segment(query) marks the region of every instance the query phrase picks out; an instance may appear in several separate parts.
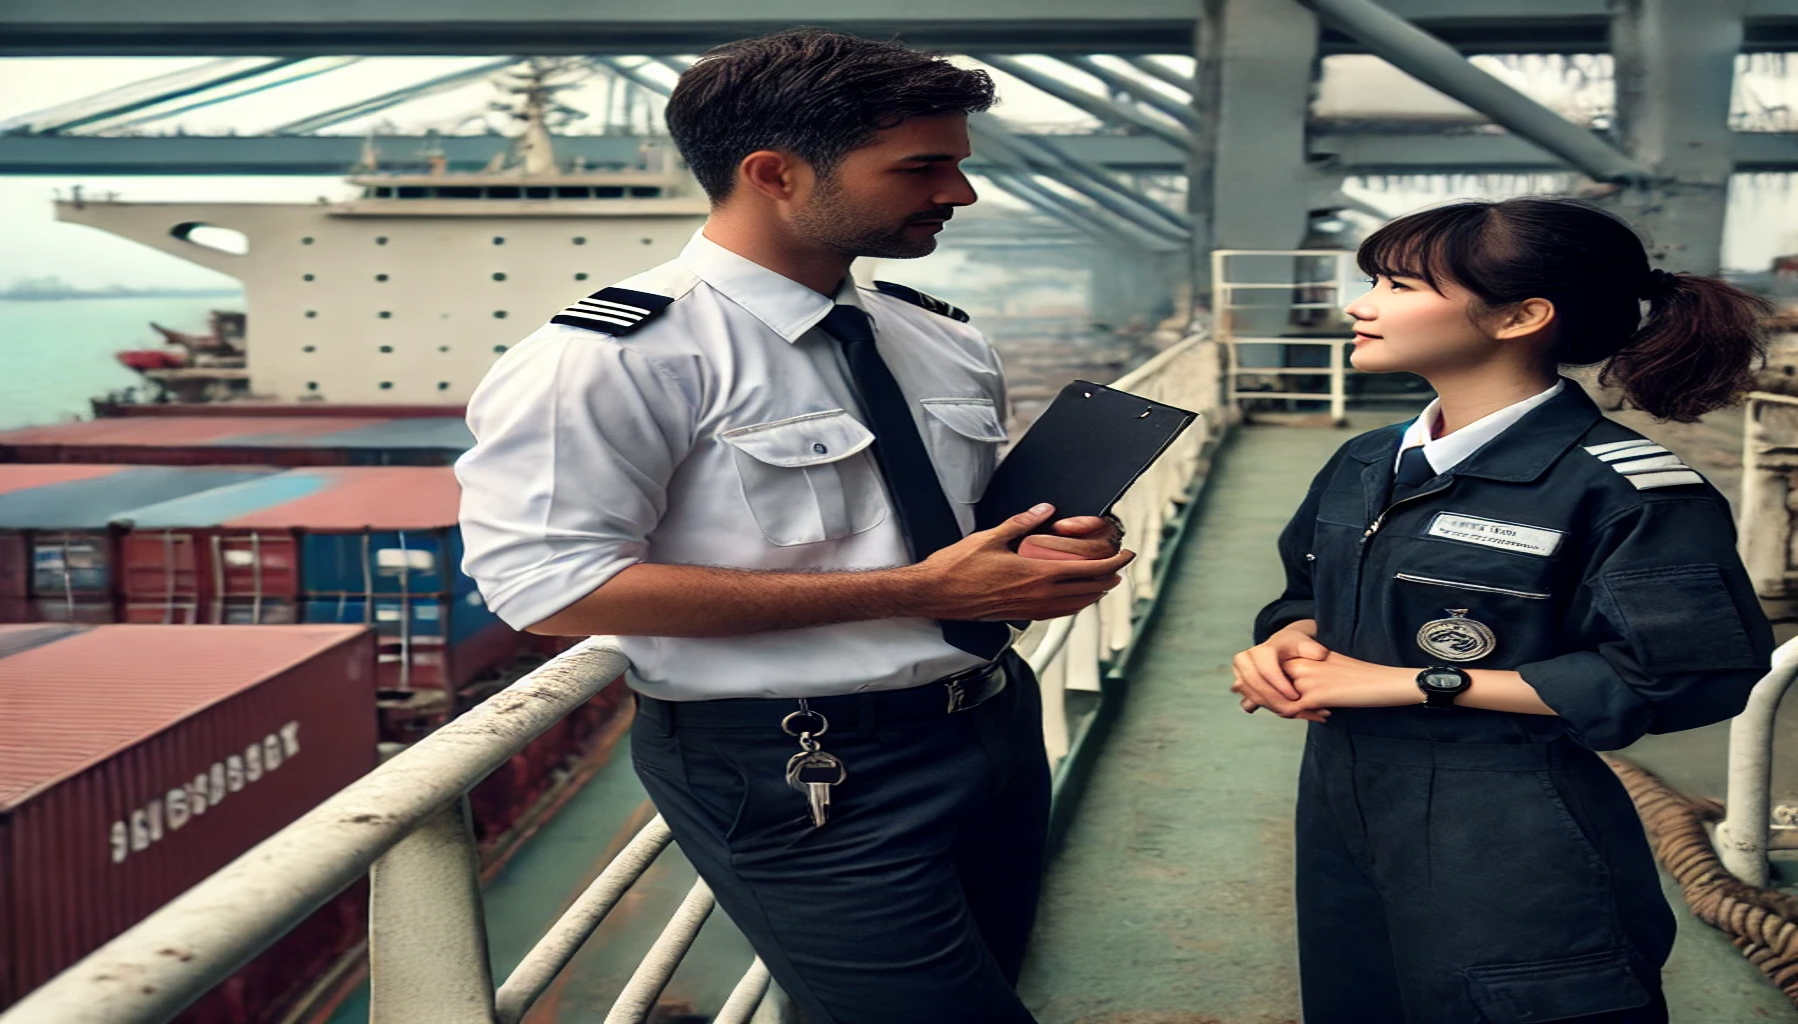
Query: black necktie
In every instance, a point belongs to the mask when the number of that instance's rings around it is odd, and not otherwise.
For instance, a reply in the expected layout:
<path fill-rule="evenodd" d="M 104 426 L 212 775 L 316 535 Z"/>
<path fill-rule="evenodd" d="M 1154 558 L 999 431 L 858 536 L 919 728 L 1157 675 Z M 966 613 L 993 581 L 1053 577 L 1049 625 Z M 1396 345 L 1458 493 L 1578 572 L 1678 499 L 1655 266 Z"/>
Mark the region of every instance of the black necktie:
<path fill-rule="evenodd" d="M 1426 457 L 1423 446 L 1419 445 L 1405 449 L 1401 454 L 1394 479 L 1393 500 L 1398 501 L 1413 496 L 1426 483 L 1438 475 Z"/>
<path fill-rule="evenodd" d="M 869 316 L 854 306 L 836 305 L 819 325 L 840 343 L 876 440 L 872 448 L 898 515 L 900 526 L 914 560 L 921 561 L 934 552 L 962 540 L 963 535 L 916 426 L 909 402 L 878 352 Z M 1009 641 L 1009 627 L 999 622 L 940 621 L 944 639 L 958 648 L 991 660 Z"/>

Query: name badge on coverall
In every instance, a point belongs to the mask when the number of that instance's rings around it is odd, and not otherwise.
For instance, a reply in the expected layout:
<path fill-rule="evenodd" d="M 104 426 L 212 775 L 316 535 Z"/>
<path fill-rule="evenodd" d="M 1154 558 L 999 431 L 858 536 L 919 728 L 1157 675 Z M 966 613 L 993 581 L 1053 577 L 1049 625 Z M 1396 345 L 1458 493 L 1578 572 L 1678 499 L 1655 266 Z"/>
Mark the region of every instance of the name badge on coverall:
<path fill-rule="evenodd" d="M 1560 531 L 1486 519 L 1453 512 L 1440 512 L 1433 518 L 1425 535 L 1543 557 L 1550 557 L 1556 552 L 1565 535 Z"/>

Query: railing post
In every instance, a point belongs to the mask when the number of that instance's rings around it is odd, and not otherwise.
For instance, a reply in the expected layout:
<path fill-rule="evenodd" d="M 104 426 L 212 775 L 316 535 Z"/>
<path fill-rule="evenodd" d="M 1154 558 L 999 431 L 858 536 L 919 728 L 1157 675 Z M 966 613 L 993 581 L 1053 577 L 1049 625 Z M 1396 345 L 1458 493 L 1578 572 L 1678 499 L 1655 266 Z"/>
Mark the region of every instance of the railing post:
<path fill-rule="evenodd" d="M 463 797 L 429 819 L 377 861 L 370 870 L 370 1024 L 494 1024 L 496 1017 L 479 874 L 479 861 L 472 834 L 467 799 Z"/>
<path fill-rule="evenodd" d="M 1742 881 L 1761 888 L 1767 885 L 1769 873 L 1768 851 L 1771 831 L 1771 780 L 1775 719 L 1780 704 L 1798 672 L 1798 638 L 1781 645 L 1774 653 L 1771 670 L 1752 690 L 1745 710 L 1731 722 L 1728 753 L 1728 775 L 1724 819 L 1717 827 L 1714 841 L 1724 867 Z"/>

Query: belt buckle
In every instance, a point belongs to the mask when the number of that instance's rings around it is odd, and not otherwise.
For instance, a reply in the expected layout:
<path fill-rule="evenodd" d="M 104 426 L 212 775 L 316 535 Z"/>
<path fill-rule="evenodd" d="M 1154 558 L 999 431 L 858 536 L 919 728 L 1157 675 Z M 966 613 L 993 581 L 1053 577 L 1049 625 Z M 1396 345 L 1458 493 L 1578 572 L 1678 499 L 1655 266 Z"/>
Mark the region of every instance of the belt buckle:
<path fill-rule="evenodd" d="M 952 714 L 963 710 L 963 703 L 966 699 L 968 693 L 959 678 L 950 678 L 943 681 L 948 697 L 946 712 Z"/>

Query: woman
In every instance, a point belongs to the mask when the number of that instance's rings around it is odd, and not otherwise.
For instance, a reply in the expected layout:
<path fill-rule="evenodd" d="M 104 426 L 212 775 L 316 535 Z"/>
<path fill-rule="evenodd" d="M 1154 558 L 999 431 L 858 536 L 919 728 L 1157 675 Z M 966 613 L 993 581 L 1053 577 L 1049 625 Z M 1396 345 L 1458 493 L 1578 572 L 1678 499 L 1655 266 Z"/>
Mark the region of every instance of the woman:
<path fill-rule="evenodd" d="M 1687 421 L 1737 400 L 1750 386 L 1766 303 L 1715 279 L 1651 270 L 1640 239 L 1619 219 L 1577 200 L 1532 197 L 1438 207 L 1394 221 L 1368 238 L 1358 256 L 1374 287 L 1351 305 L 1359 371 L 1420 373 L 1439 396 L 1415 421 L 1369 432 L 1346 443 L 1321 471 L 1279 542 L 1288 587 L 1257 619 L 1256 644 L 1233 662 L 1242 706 L 1310 720 L 1297 814 L 1297 890 L 1303 999 L 1307 1024 L 1437 1024 L 1577 1021 L 1589 1024 L 1665 1024 L 1659 975 L 1675 933 L 1643 831 L 1624 790 L 1593 751 L 1624 747 L 1643 735 L 1709 725 L 1736 714 L 1768 664 L 1772 638 L 1735 551 L 1727 501 L 1674 453 L 1605 418 L 1577 384 L 1557 376 L 1557 367 L 1609 361 L 1603 378 L 1655 417 Z"/>

